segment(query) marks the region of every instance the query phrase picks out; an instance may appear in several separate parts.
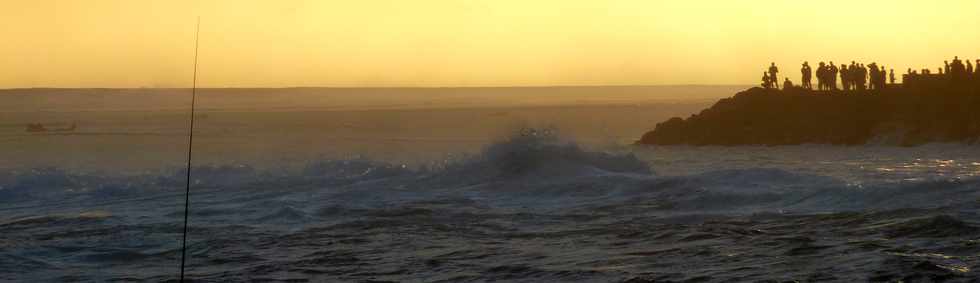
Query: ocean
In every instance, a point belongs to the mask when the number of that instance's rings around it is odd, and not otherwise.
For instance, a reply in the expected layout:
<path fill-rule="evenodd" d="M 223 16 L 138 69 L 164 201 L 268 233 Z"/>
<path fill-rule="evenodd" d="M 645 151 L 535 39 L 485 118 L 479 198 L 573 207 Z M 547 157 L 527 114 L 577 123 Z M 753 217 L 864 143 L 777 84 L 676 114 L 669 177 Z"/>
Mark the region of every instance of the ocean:
<path fill-rule="evenodd" d="M 980 150 L 968 144 L 932 144 L 916 147 L 869 145 L 847 147 L 822 145 L 709 147 L 631 145 L 646 131 L 667 118 L 692 114 L 745 87 L 668 87 L 490 88 L 468 89 L 200 89 L 191 197 L 187 273 L 195 281 L 384 282 L 552 282 L 931 281 L 968 282 L 978 277 L 980 246 Z M 0 92 L 0 205 L 0 281 L 175 281 L 179 272 L 187 130 L 186 90 L 35 89 Z M 25 133 L 25 123 L 41 123 L 53 129 L 77 124 L 73 132 Z"/>

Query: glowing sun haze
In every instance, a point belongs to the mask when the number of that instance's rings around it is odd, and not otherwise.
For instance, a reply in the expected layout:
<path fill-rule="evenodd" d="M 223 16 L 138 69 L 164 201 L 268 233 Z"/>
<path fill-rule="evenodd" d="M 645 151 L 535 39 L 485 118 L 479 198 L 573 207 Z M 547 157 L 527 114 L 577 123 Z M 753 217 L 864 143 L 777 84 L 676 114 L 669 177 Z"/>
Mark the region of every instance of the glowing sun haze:
<path fill-rule="evenodd" d="M 227 1 L 41 0 L 23 1 L 5 0 L 0 13 L 0 60 L 0 87 L 181 87 L 190 85 L 196 16 L 202 17 L 199 83 L 206 87 L 395 86 L 632 85 L 665 84 L 755 84 L 768 62 L 775 61 L 794 82 L 799 80 L 799 64 L 805 59 L 815 64 L 821 60 L 878 62 L 903 74 L 906 68 L 939 67 L 945 57 L 980 58 L 980 1 L 650 1 L 491 0 L 355 1 Z"/>

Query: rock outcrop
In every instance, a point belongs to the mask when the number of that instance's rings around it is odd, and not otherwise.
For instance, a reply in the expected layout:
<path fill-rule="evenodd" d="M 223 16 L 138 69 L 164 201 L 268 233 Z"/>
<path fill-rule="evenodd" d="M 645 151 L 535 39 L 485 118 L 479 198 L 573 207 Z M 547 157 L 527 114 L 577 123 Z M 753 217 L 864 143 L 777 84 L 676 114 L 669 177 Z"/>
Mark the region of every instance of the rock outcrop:
<path fill-rule="evenodd" d="M 980 140 L 980 96 L 974 90 L 925 91 L 897 87 L 881 91 L 817 92 L 801 89 L 777 90 L 754 88 L 738 93 L 733 97 L 720 100 L 711 107 L 685 119 L 675 117 L 656 125 L 655 129 L 643 135 L 637 144 L 660 145 L 770 145 L 823 144 L 845 145 L 880 144 L 911 146 L 935 142 L 976 143 Z"/>

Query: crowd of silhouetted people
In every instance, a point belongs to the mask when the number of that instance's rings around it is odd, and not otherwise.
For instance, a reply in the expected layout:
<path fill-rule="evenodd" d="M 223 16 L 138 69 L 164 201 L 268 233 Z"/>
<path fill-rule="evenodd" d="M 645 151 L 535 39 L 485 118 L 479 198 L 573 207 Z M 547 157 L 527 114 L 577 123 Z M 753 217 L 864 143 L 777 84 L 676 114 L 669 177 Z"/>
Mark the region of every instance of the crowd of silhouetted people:
<path fill-rule="evenodd" d="M 910 68 L 909 68 L 905 77 L 917 78 L 915 77 L 930 76 L 944 80 L 954 84 L 963 84 L 967 82 L 980 82 L 980 59 L 976 59 L 976 65 L 972 64 L 969 60 L 964 61 L 960 60 L 957 55 L 952 61 L 944 61 L 944 67 L 937 68 L 938 74 L 933 74 L 930 69 L 926 68 L 922 69 L 921 73 Z"/>
<path fill-rule="evenodd" d="M 801 84 L 795 87 L 787 76 L 783 82 L 782 89 L 800 88 L 813 91 L 812 79 L 815 75 L 817 82 L 817 91 L 835 91 L 840 90 L 849 91 L 882 90 L 897 83 L 894 69 L 888 69 L 873 62 L 867 65 L 853 61 L 849 64 L 842 64 L 838 67 L 832 60 L 827 63 L 819 61 L 816 71 L 812 69 L 808 62 L 803 62 L 801 69 Z M 970 85 L 966 82 L 973 82 L 980 85 L 980 59 L 976 59 L 976 68 L 968 59 L 965 63 L 956 56 L 952 61 L 946 61 L 944 67 L 938 68 L 938 74 L 931 73 L 930 69 L 923 69 L 920 73 L 909 68 L 907 73 L 903 77 L 904 84 L 926 81 L 933 83 L 948 83 L 952 85 Z M 763 73 L 762 87 L 768 89 L 779 89 L 778 74 L 779 68 L 772 62 L 767 71 Z M 838 89 L 838 79 L 841 83 Z"/>

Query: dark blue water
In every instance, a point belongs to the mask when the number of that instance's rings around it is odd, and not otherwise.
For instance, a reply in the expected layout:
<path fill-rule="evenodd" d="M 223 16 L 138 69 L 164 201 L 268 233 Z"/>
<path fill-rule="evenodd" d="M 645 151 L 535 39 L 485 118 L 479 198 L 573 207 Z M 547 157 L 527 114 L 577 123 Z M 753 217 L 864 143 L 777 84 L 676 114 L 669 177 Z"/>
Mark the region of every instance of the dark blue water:
<path fill-rule="evenodd" d="M 543 282 L 567 281 L 614 282 L 802 280 L 807 281 L 969 281 L 978 276 L 980 246 L 979 157 L 969 146 L 935 145 L 911 149 L 876 147 L 843 148 L 822 146 L 705 148 L 681 147 L 585 150 L 572 143 L 547 137 L 519 136 L 487 146 L 481 153 L 421 166 L 408 166 L 367 159 L 313 160 L 299 170 L 259 170 L 247 165 L 222 165 L 194 167 L 188 270 L 190 278 L 208 281 L 364 282 L 369 281 L 479 282 L 490 281 Z M 184 172 L 175 168 L 164 174 L 81 173 L 55 168 L 27 168 L 0 173 L 0 281 L 173 281 L 178 271 Z"/>

